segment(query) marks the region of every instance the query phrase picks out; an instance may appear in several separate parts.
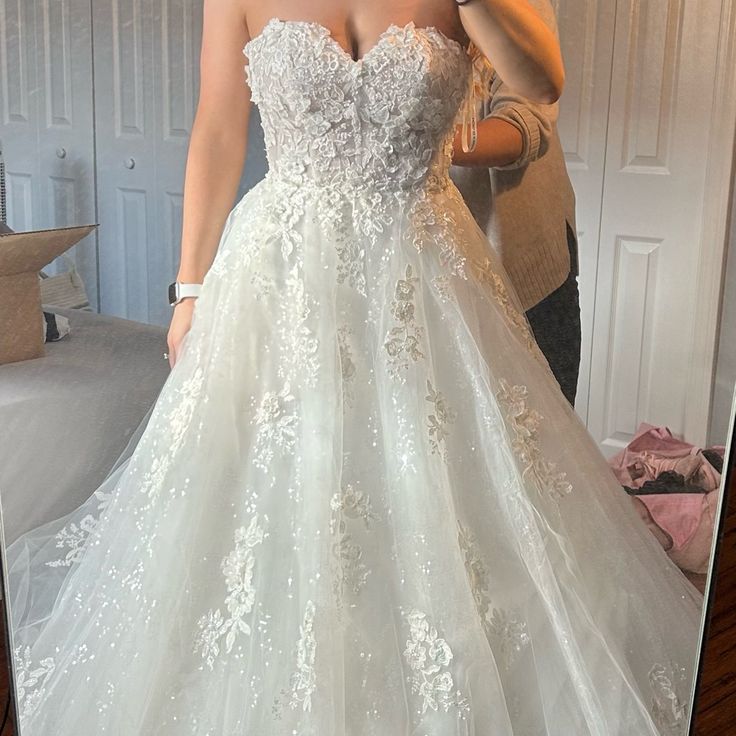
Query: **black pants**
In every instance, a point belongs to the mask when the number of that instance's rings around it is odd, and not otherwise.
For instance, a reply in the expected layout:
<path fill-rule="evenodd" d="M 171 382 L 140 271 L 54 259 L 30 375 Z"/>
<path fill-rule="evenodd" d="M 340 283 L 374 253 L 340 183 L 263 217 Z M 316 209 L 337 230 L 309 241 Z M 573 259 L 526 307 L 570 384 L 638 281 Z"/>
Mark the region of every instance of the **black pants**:
<path fill-rule="evenodd" d="M 555 291 L 526 313 L 535 338 L 564 394 L 570 403 L 574 405 L 579 375 L 581 348 L 581 326 L 578 283 L 578 260 L 576 235 L 568 223 L 567 228 L 567 238 L 570 251 L 571 271 L 566 281 Z"/>

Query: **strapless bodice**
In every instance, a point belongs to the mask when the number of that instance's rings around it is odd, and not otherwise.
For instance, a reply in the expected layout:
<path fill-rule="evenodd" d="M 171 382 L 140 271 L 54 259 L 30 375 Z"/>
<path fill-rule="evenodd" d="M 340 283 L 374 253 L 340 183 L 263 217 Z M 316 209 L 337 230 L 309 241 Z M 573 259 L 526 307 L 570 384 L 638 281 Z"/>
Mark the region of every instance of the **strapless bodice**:
<path fill-rule="evenodd" d="M 403 191 L 442 185 L 447 181 L 454 128 L 468 87 L 473 63 L 461 44 L 432 27 L 389 25 L 374 45 L 359 61 L 352 58 L 323 25 L 314 22 L 272 20 L 242 49 L 247 58 L 246 77 L 261 115 L 270 173 L 297 183 L 338 186 L 346 189 Z"/>

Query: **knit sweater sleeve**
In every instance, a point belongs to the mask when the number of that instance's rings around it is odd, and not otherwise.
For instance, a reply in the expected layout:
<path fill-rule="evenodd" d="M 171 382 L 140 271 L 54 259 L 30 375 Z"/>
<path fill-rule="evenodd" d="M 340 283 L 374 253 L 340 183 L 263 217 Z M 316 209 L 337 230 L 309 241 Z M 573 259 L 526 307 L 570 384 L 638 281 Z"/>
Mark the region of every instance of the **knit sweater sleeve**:
<path fill-rule="evenodd" d="M 543 156 L 547 149 L 559 115 L 559 103 L 547 105 L 534 103 L 514 91 L 494 72 L 491 81 L 490 92 L 483 105 L 483 118 L 494 117 L 505 121 L 515 126 L 522 134 L 522 153 L 516 160 L 506 165 L 494 167 L 501 170 L 521 168 Z M 529 0 L 531 4 L 550 27 L 557 33 L 557 25 L 554 10 L 549 0 Z"/>

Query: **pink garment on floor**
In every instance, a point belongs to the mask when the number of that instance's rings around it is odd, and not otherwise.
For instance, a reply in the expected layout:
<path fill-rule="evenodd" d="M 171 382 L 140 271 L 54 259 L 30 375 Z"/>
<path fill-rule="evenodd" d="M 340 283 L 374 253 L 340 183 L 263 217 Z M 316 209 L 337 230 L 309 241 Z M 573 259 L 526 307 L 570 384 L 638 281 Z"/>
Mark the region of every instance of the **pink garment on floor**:
<path fill-rule="evenodd" d="M 672 547 L 662 544 L 669 556 L 681 569 L 696 573 L 707 573 L 709 564 L 719 495 L 719 491 L 715 490 L 704 494 L 685 494 L 681 493 L 665 494 L 648 494 L 635 497 L 636 501 L 641 502 L 650 513 L 651 522 L 672 539 Z M 662 537 L 653 530 L 661 543 Z"/>
<path fill-rule="evenodd" d="M 656 480 L 663 471 L 672 471 L 681 474 L 690 484 L 703 488 L 704 493 L 683 493 L 679 492 L 635 495 L 632 499 L 640 514 L 674 562 L 683 570 L 702 574 L 708 571 L 719 496 L 720 475 L 697 447 L 673 436 L 669 429 L 643 423 L 628 446 L 616 456 L 609 459 L 609 464 L 621 484 L 633 489 L 639 489 L 648 481 Z M 723 456 L 724 447 L 713 447 L 712 450 Z"/>
<path fill-rule="evenodd" d="M 663 471 L 673 471 L 679 473 L 689 482 L 699 486 L 706 492 L 716 490 L 720 483 L 720 475 L 702 454 L 701 449 L 691 444 L 673 437 L 669 429 L 642 423 L 635 436 L 625 449 L 608 461 L 610 465 L 622 485 L 635 489 L 641 488 L 645 482 L 655 480 Z"/>

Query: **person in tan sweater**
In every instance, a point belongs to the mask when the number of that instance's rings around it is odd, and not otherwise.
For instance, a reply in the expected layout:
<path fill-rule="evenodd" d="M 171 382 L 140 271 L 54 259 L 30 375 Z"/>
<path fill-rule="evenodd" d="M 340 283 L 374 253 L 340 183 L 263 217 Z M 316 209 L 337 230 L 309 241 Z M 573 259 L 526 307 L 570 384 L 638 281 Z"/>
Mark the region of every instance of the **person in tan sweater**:
<path fill-rule="evenodd" d="M 533 103 L 516 93 L 494 73 L 489 94 L 482 103 L 479 112 L 477 143 L 472 151 L 465 152 L 461 144 L 461 129 L 457 134 L 450 174 L 476 220 L 498 252 L 515 288 L 537 341 L 568 400 L 574 405 L 580 364 L 581 332 L 578 285 L 578 249 L 575 216 L 575 197 L 567 170 L 557 129 L 558 103 L 543 105 Z M 529 0 L 556 33 L 557 26 L 553 8 L 548 0 Z"/>

